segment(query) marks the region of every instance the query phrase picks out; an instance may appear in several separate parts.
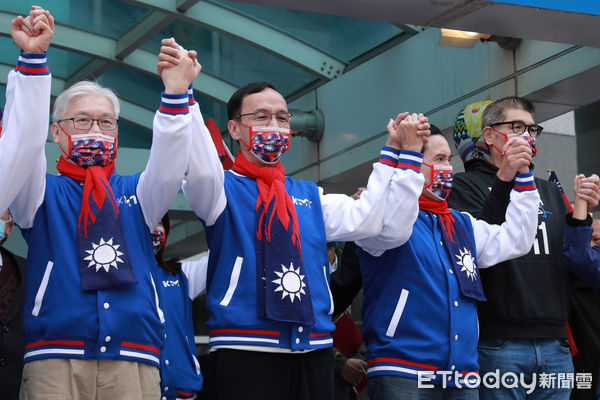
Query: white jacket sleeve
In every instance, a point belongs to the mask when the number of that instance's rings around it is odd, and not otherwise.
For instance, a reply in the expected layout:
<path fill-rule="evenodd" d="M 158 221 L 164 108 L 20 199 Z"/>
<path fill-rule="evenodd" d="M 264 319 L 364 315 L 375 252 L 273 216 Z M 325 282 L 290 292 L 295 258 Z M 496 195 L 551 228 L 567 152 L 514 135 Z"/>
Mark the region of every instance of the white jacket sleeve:
<path fill-rule="evenodd" d="M 189 161 L 191 138 L 190 127 L 192 119 L 188 109 L 188 92 L 182 94 L 162 96 L 160 109 L 155 114 L 153 125 L 153 138 L 148 161 L 145 169 L 140 176 L 136 192 L 147 225 L 150 232 L 154 230 L 175 199 L 177 195 Z M 170 111 L 176 108 L 179 110 L 175 113 Z"/>
<path fill-rule="evenodd" d="M 510 195 L 510 202 L 506 211 L 505 222 L 501 225 L 494 225 L 478 220 L 469 215 L 473 226 L 478 263 L 479 268 L 485 268 L 493 266 L 501 262 L 527 254 L 531 248 L 535 239 L 538 221 L 538 207 L 540 198 L 535 185 L 532 173 L 517 175 L 515 186 Z"/>
<path fill-rule="evenodd" d="M 182 270 L 188 279 L 189 291 L 189 296 L 192 300 L 206 291 L 208 262 L 209 256 L 207 255 L 197 260 L 187 261 L 182 261 L 181 264 Z"/>
<path fill-rule="evenodd" d="M 20 53 L 19 65 L 35 63 L 37 72 L 29 70 L 27 74 L 13 70 L 9 74 L 6 92 L 6 105 L 3 118 L 2 135 L 0 142 L 0 208 L 3 212 L 10 206 L 13 217 L 17 225 L 24 229 L 31 227 L 37 210 L 43 201 L 46 175 L 45 143 L 48 135 L 50 100 L 51 76 L 48 72 L 45 54 L 32 54 Z"/>
<path fill-rule="evenodd" d="M 381 242 L 393 242 L 406 241 L 410 235 L 412 224 L 408 227 L 394 225 L 390 222 L 401 211 L 401 207 L 413 203 L 410 193 L 407 199 L 403 198 L 408 194 L 403 192 L 406 186 L 410 186 L 420 194 L 423 185 L 418 173 L 410 173 L 398 177 L 395 166 L 399 163 L 398 154 L 402 156 L 402 165 L 408 168 L 407 161 L 418 172 L 420 168 L 423 157 L 421 153 L 409 152 L 405 151 L 392 153 L 391 148 L 383 146 L 378 163 L 373 164 L 373 171 L 369 177 L 367 187 L 358 200 L 342 195 L 321 195 L 321 201 L 325 223 L 325 230 L 328 241 L 345 241 L 352 240 L 356 241 L 381 236 Z M 376 242 L 364 243 L 364 245 L 374 247 Z M 410 211 L 408 221 L 416 219 Z"/>
<path fill-rule="evenodd" d="M 399 246 L 405 243 L 411 236 L 414 223 L 418 217 L 419 209 L 418 200 L 423 190 L 424 178 L 420 171 L 423 155 L 412 151 L 403 151 L 399 153 L 398 166 L 392 179 L 384 216 L 382 232 L 377 236 L 356 241 L 357 245 L 370 254 L 377 257 L 385 251 Z"/>
<path fill-rule="evenodd" d="M 186 198 L 196 215 L 208 226 L 213 225 L 227 204 L 224 187 L 224 172 L 215 147 L 197 103 L 191 107 L 192 119 L 192 130 L 191 155 L 183 183 L 183 191 Z"/>

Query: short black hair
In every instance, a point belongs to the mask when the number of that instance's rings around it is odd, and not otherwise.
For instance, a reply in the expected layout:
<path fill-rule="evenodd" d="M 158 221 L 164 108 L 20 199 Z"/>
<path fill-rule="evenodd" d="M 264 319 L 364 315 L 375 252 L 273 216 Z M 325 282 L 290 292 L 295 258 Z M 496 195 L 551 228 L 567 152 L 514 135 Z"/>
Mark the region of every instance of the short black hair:
<path fill-rule="evenodd" d="M 438 135 L 443 135 L 441 131 L 438 127 L 433 124 L 430 124 L 430 129 L 431 135 L 429 136 Z M 425 143 L 422 148 L 420 153 L 424 153 L 426 149 L 427 144 Z"/>
<path fill-rule="evenodd" d="M 240 114 L 243 100 L 247 95 L 258 93 L 268 88 L 276 90 L 274 86 L 267 82 L 253 82 L 244 86 L 239 89 L 232 95 L 227 104 L 227 111 L 228 119 L 231 120 Z"/>
<path fill-rule="evenodd" d="M 482 129 L 487 126 L 490 126 L 491 124 L 504 121 L 506 117 L 504 112 L 507 110 L 516 109 L 525 111 L 533 115 L 535 108 L 532 102 L 522 97 L 510 96 L 496 101 L 488 105 L 484 110 L 482 114 Z"/>

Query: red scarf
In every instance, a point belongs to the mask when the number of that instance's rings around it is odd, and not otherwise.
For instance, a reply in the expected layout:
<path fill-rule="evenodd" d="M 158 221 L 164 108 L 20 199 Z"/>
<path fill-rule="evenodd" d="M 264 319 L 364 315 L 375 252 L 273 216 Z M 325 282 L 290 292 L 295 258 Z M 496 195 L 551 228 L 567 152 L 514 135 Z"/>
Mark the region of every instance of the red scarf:
<path fill-rule="evenodd" d="M 83 168 L 68 162 L 62 157 L 58 160 L 57 169 L 61 174 L 69 177 L 77 181 L 84 181 L 82 203 L 79 216 L 78 225 L 81 235 L 81 224 L 83 220 L 83 236 L 87 237 L 88 225 L 95 222 L 96 216 L 92 211 L 90 201 L 90 192 L 94 202 L 99 210 L 102 208 L 105 199 L 108 197 L 115 213 L 115 217 L 118 218 L 119 212 L 117 202 L 108 179 L 115 171 L 115 165 L 114 160 L 104 167 L 98 166 L 92 166 Z"/>
<path fill-rule="evenodd" d="M 270 242 L 271 223 L 275 214 L 286 230 L 289 230 L 290 216 L 292 224 L 292 242 L 295 247 L 299 249 L 301 248 L 299 227 L 296 212 L 292 201 L 285 189 L 285 170 L 278 161 L 274 166 L 258 166 L 247 160 L 240 151 L 235 159 L 233 169 L 239 173 L 249 177 L 255 178 L 259 192 L 256 203 L 256 211 L 263 205 L 257 228 L 257 238 L 262 241 L 262 226 L 267 218 L 266 240 Z M 274 201 L 273 209 L 271 215 L 267 216 L 265 215 L 272 201 Z"/>
<path fill-rule="evenodd" d="M 454 243 L 453 233 L 454 229 L 453 226 L 455 221 L 451 211 L 448 207 L 447 201 L 438 201 L 429 199 L 422 195 L 419 198 L 419 209 L 432 212 L 438 215 L 442 222 L 443 229 L 450 240 Z"/>

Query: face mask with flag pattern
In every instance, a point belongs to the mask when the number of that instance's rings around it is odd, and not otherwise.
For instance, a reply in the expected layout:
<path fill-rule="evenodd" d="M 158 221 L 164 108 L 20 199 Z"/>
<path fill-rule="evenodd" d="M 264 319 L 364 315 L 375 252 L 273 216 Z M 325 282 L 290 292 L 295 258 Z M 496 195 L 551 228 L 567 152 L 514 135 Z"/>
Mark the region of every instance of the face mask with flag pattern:
<path fill-rule="evenodd" d="M 500 132 L 494 129 L 497 133 L 501 134 L 505 139 L 505 143 L 508 142 L 509 138 L 512 137 L 521 137 L 528 143 L 530 147 L 532 152 L 531 153 L 532 158 L 536 156 L 537 154 L 537 147 L 536 140 L 535 138 L 528 135 L 522 136 L 518 134 L 516 134 L 508 135 L 502 132 Z M 504 155 L 501 149 L 500 149 L 493 144 L 492 145 L 501 155 L 502 158 Z"/>
<path fill-rule="evenodd" d="M 166 243 L 166 238 L 165 229 L 161 226 L 160 226 L 156 228 L 152 234 L 153 242 L 154 254 L 157 254 L 160 250 L 164 248 Z"/>
<path fill-rule="evenodd" d="M 69 151 L 67 157 L 77 165 L 83 168 L 96 165 L 101 166 L 107 166 L 116 156 L 116 138 L 98 133 L 89 133 L 85 134 L 68 135 Z"/>
<path fill-rule="evenodd" d="M 267 164 L 274 164 L 278 162 L 283 154 L 289 149 L 291 132 L 289 128 L 285 128 L 277 126 L 248 126 L 240 123 L 240 125 L 248 127 L 250 136 L 250 143 L 246 144 L 248 151 Z"/>
<path fill-rule="evenodd" d="M 448 165 L 435 164 L 433 165 L 427 164 L 430 168 L 431 172 L 430 183 L 425 189 L 435 196 L 437 200 L 442 201 L 446 200 L 453 188 L 453 167 Z"/>

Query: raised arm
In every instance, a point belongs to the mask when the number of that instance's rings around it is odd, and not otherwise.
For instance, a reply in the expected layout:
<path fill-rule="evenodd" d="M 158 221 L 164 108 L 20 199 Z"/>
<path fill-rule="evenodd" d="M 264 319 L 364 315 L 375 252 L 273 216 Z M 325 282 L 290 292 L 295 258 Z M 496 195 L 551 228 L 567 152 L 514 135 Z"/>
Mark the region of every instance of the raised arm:
<path fill-rule="evenodd" d="M 490 267 L 504 261 L 524 255 L 530 250 L 536 235 L 538 216 L 539 195 L 537 191 L 532 172 L 524 174 L 517 174 L 514 187 L 511 193 L 510 202 L 506 211 L 505 222 L 500 225 L 495 225 L 470 217 L 473 227 L 478 263 L 480 268 Z"/>
<path fill-rule="evenodd" d="M 449 207 L 466 211 L 476 218 L 492 224 L 503 224 L 505 215 L 510 199 L 510 194 L 513 187 L 515 177 L 518 172 L 527 173 L 532 160 L 531 149 L 526 141 L 522 138 L 512 136 L 503 147 L 502 159 L 494 181 L 489 191 L 485 188 L 483 193 L 471 185 L 469 181 L 464 181 L 461 174 L 455 176 L 453 184 L 454 188 L 448 199 Z"/>
<path fill-rule="evenodd" d="M 421 123 L 417 114 L 400 113 L 395 120 L 390 120 L 387 127 L 388 135 L 386 146 L 382 149 L 379 162 L 374 164 L 366 189 L 362 193 L 359 199 L 355 200 L 348 196 L 336 194 L 323 195 L 321 190 L 321 200 L 327 238 L 328 241 L 357 241 L 381 235 L 397 241 L 406 240 L 410 234 L 405 225 L 410 224 L 408 230 L 412 229 L 412 223 L 416 217 L 410 211 L 400 216 L 399 224 L 405 224 L 400 230 L 385 231 L 386 223 L 393 216 L 397 215 L 397 210 L 412 204 L 410 191 L 404 191 L 408 187 L 418 187 L 419 195 L 422 188 L 422 180 L 417 176 L 419 172 L 411 172 L 397 176 L 397 159 L 399 143 L 404 143 L 404 147 L 410 152 L 416 149 L 421 150 L 424 138 L 429 132 L 429 124 L 422 125 L 423 133 L 418 131 Z M 392 187 L 401 192 L 398 197 L 390 198 L 390 191 Z"/>
<path fill-rule="evenodd" d="M 153 139 L 148 162 L 146 168 L 140 178 L 137 189 L 137 195 L 149 230 L 153 231 L 162 217 L 167 211 L 176 197 L 188 165 L 190 156 L 191 138 L 191 124 L 192 118 L 189 111 L 188 92 L 187 90 L 200 71 L 201 67 L 195 58 L 195 54 L 179 47 L 178 51 L 179 57 L 178 65 L 160 71 L 165 88 L 162 95 L 160 108 L 155 115 L 153 126 Z"/>
<path fill-rule="evenodd" d="M 224 172 L 215 147 L 200 111 L 198 104 L 191 105 L 192 119 L 192 135 L 191 156 L 183 183 L 183 193 L 197 216 L 209 226 L 214 224 L 217 218 L 225 208 L 226 202 L 224 187 Z"/>
<path fill-rule="evenodd" d="M 4 111 L 2 135 L 0 142 L 0 209 L 5 210 L 10 206 L 15 222 L 22 228 L 31 227 L 37 209 L 42 202 L 44 194 L 46 167 L 45 144 L 48 132 L 51 78 L 46 59 L 46 51 L 51 41 L 54 30 L 54 21 L 52 15 L 46 10 L 34 5 L 27 19 L 19 16 L 11 22 L 11 35 L 15 43 L 21 50 L 16 70 L 9 73 L 6 94 L 6 106 Z"/>
<path fill-rule="evenodd" d="M 197 216 L 209 226 L 213 224 L 224 209 L 226 204 L 226 200 L 224 188 L 224 172 L 216 150 L 197 103 L 193 99 L 193 92 L 190 86 L 189 93 L 192 118 L 191 131 L 192 138 L 191 145 L 191 154 L 183 182 L 183 193 Z M 177 64 L 176 53 L 177 43 L 172 38 L 162 40 L 161 54 L 159 56 L 159 68 L 170 68 Z"/>
<path fill-rule="evenodd" d="M 420 172 L 423 156 L 421 152 L 429 134 L 429 126 L 426 116 L 413 114 L 401 120 L 390 120 L 387 127 L 388 137 L 385 149 L 385 155 L 388 159 L 388 165 L 395 167 L 395 174 L 391 181 L 386 206 L 383 217 L 383 226 L 381 232 L 376 236 L 359 240 L 357 244 L 369 253 L 375 256 L 381 255 L 384 251 L 401 245 L 407 241 L 412 233 L 412 227 L 418 216 L 419 208 L 418 199 L 423 189 L 424 177 Z"/>
<path fill-rule="evenodd" d="M 587 213 L 597 206 L 600 195 L 600 181 L 595 174 L 587 178 L 582 175 L 576 176 L 574 182 L 575 204 L 573 214 L 566 216 L 566 222 L 563 246 L 563 257 L 565 265 L 581 280 L 585 283 L 589 285 L 600 295 L 600 246 L 591 247 L 591 240 L 593 231 L 592 226 L 592 217 Z"/>

